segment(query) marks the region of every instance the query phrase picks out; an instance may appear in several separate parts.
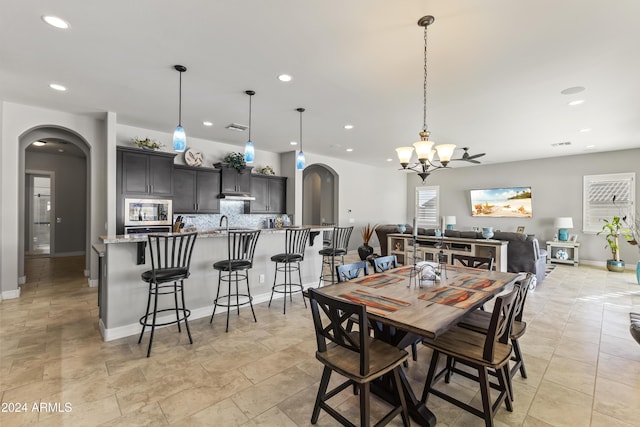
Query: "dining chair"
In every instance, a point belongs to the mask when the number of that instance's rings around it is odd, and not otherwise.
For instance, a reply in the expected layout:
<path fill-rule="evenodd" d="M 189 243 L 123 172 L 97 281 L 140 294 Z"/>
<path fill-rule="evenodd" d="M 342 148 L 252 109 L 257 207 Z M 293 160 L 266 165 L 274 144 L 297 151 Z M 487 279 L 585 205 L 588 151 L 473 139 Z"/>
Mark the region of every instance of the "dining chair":
<path fill-rule="evenodd" d="M 466 255 L 458 254 L 452 254 L 452 264 L 456 265 L 456 260 L 460 265 L 471 268 L 484 269 L 491 271 L 493 269 L 493 265 L 494 261 L 493 257 L 482 257 Z"/>
<path fill-rule="evenodd" d="M 518 291 L 516 302 L 513 313 L 513 323 L 510 331 L 509 338 L 513 347 L 513 354 L 511 358 L 514 363 L 510 373 L 511 379 L 518 370 L 523 378 L 527 378 L 526 370 L 519 341 L 526 331 L 527 325 L 523 318 L 524 307 L 528 293 L 529 287 L 535 275 L 528 272 L 524 279 L 516 282 L 514 286 Z M 482 333 L 486 333 L 489 328 L 491 317 L 491 313 L 479 309 L 467 314 L 459 323 L 459 326 Z"/>
<path fill-rule="evenodd" d="M 489 328 L 486 333 L 481 333 L 456 325 L 434 339 L 424 339 L 423 343 L 433 350 L 430 364 L 421 400 L 426 404 L 430 393 L 469 412 L 474 415 L 484 419 L 486 426 L 492 426 L 494 415 L 500 406 L 504 402 L 508 411 L 513 412 L 511 397 L 509 370 L 509 362 L 512 349 L 508 339 L 508 333 L 513 319 L 512 315 L 519 289 L 514 289 L 507 294 L 497 297 L 491 317 Z M 482 399 L 482 410 L 474 407 L 435 387 L 438 381 L 449 372 L 449 369 L 465 377 L 478 381 Z M 455 362 L 469 367 L 478 371 L 476 375 L 456 367 L 452 368 L 446 365 L 436 374 L 436 370 L 441 355 L 451 357 Z M 498 377 L 498 384 L 490 384 L 489 377 L 490 370 Z M 491 400 L 490 388 L 495 388 L 499 391 L 494 401 Z"/>
<path fill-rule="evenodd" d="M 270 307 L 275 292 L 284 294 L 283 305 L 283 314 L 286 314 L 286 304 L 287 294 L 289 295 L 289 299 L 292 303 L 292 294 L 298 292 L 302 293 L 304 291 L 301 276 L 300 264 L 304 259 L 305 251 L 309 238 L 310 228 L 289 228 L 285 230 L 285 248 L 284 252 L 271 256 L 271 261 L 275 262 L 274 281 L 268 307 Z M 299 277 L 299 283 L 293 283 L 292 278 L 292 272 L 297 272 Z M 284 278 L 284 283 L 277 283 L 278 272 L 283 273 Z M 306 309 L 306 301 L 303 296 L 303 301 Z"/>
<path fill-rule="evenodd" d="M 148 297 L 145 315 L 141 317 L 139 321 L 142 327 L 138 342 L 140 344 L 147 326 L 151 328 L 147 352 L 147 357 L 150 356 L 156 326 L 168 325 L 176 323 L 178 327 L 178 332 L 181 332 L 180 322 L 184 322 L 190 343 L 193 344 L 188 322 L 191 311 L 185 307 L 184 290 L 184 282 L 190 275 L 190 263 L 193 249 L 197 236 L 197 232 L 166 235 L 148 234 L 147 238 L 151 263 L 151 269 L 142 273 L 141 277 L 144 282 L 148 283 Z M 173 308 L 158 309 L 158 295 L 173 295 L 174 304 Z M 175 313 L 175 320 L 165 320 L 158 324 L 157 313 Z M 180 296 L 181 304 L 179 304 L 178 296 Z M 153 298 L 153 308 L 150 307 Z"/>
<path fill-rule="evenodd" d="M 336 266 L 336 274 L 338 283 L 357 278 L 363 273 L 364 277 L 369 274 L 368 263 L 367 261 L 360 261 L 352 263 Z"/>
<path fill-rule="evenodd" d="M 636 341 L 636 342 L 640 344 L 640 313 L 636 313 L 630 312 L 630 332 L 632 336 Z"/>
<path fill-rule="evenodd" d="M 376 425 L 384 426 L 400 413 L 404 426 L 410 426 L 409 416 L 400 378 L 400 366 L 408 356 L 407 352 L 383 341 L 362 333 L 346 330 L 346 324 L 351 319 L 357 319 L 358 331 L 367 331 L 368 320 L 365 305 L 342 300 L 325 294 L 315 288 L 309 288 L 308 292 L 311 308 L 317 344 L 316 358 L 324 365 L 323 371 L 311 419 L 311 424 L 317 424 L 321 408 L 343 425 L 350 426 L 355 425 L 327 403 L 328 400 L 348 387 L 353 385 L 357 387 L 360 401 L 360 426 L 370 426 L 370 383 L 386 374 L 392 373 L 395 395 L 394 400 L 398 402 Z M 347 379 L 331 390 L 327 391 L 333 371 Z"/>
<path fill-rule="evenodd" d="M 384 256 L 373 259 L 374 272 L 378 273 L 383 272 L 392 268 L 397 268 L 398 266 L 397 257 L 394 255 L 387 255 L 389 256 Z"/>

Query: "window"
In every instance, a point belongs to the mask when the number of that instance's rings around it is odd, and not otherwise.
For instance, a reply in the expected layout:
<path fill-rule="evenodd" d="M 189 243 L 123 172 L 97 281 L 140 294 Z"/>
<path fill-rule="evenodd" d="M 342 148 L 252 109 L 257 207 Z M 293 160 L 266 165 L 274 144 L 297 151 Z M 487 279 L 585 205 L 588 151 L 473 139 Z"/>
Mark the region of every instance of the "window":
<path fill-rule="evenodd" d="M 615 216 L 623 216 L 629 212 L 635 212 L 635 173 L 622 173 L 618 174 L 590 175 L 584 176 L 583 187 L 583 232 L 588 233 L 593 233 L 601 231 L 603 223 L 602 219 L 609 219 Z"/>
<path fill-rule="evenodd" d="M 426 186 L 424 187 L 416 187 L 415 202 L 415 216 L 418 226 L 424 226 L 437 227 L 439 224 L 439 186 Z"/>

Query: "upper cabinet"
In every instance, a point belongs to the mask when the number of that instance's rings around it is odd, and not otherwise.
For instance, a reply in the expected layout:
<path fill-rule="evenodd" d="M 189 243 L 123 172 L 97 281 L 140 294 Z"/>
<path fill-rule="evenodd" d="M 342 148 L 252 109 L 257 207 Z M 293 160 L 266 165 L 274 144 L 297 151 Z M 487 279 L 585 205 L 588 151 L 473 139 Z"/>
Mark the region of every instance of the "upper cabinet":
<path fill-rule="evenodd" d="M 123 147 L 118 147 L 118 161 L 121 166 L 121 194 L 126 195 L 145 195 L 166 197 L 173 195 L 173 168 L 175 153 L 148 151 Z"/>
<path fill-rule="evenodd" d="M 243 171 L 239 171 L 234 168 L 222 165 L 221 168 L 221 193 L 251 193 L 251 183 L 252 175 L 251 173 L 252 167 L 246 167 Z"/>
<path fill-rule="evenodd" d="M 174 213 L 220 213 L 220 202 L 219 197 L 221 175 L 219 170 L 200 168 L 196 169 L 182 166 L 176 166 L 174 172 L 174 186 L 173 209 Z"/>
<path fill-rule="evenodd" d="M 251 181 L 251 195 L 256 199 L 250 202 L 250 213 L 286 213 L 286 177 L 281 177 L 265 175 L 259 175 L 253 174 Z"/>

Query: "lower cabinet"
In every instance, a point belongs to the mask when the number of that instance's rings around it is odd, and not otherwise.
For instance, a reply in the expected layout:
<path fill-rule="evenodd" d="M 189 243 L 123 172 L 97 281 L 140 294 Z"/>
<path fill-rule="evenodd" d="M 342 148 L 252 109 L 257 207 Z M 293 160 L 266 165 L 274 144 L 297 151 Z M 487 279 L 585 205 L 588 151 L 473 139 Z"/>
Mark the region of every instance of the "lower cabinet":
<path fill-rule="evenodd" d="M 251 195 L 256 199 L 250 202 L 250 213 L 276 213 L 274 214 L 286 213 L 286 177 L 280 177 L 265 175 L 259 175 L 253 174 L 251 181 Z"/>
<path fill-rule="evenodd" d="M 220 213 L 220 201 L 219 197 L 220 187 L 220 171 L 213 169 L 198 169 L 176 166 L 174 172 L 174 186 L 173 209 L 174 213 L 178 214 L 191 213 Z"/>

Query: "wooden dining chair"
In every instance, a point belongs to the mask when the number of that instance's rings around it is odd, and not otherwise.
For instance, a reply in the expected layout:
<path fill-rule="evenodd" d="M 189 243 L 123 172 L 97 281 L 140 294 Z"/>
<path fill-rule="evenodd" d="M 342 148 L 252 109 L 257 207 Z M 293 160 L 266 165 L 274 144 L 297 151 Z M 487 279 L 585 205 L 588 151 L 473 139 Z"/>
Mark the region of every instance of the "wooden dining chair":
<path fill-rule="evenodd" d="M 336 266 L 336 274 L 338 283 L 357 278 L 362 274 L 366 277 L 369 273 L 368 265 L 367 261 L 360 261 L 352 263 Z"/>
<path fill-rule="evenodd" d="M 458 254 L 452 254 L 452 264 L 456 265 L 456 261 L 460 265 L 471 268 L 485 269 L 491 271 L 493 268 L 494 259 L 491 257 L 481 257 L 473 256 Z"/>
<path fill-rule="evenodd" d="M 397 259 L 395 255 L 387 255 L 389 256 L 384 256 L 376 258 L 373 261 L 374 271 L 377 273 L 383 272 L 392 268 L 397 268 L 398 264 Z"/>
<path fill-rule="evenodd" d="M 360 399 L 360 426 L 370 426 L 370 383 L 386 374 L 392 373 L 395 395 L 393 399 L 399 403 L 375 425 L 385 425 L 400 413 L 405 427 L 410 425 L 408 412 L 400 378 L 400 365 L 408 356 L 407 352 L 392 345 L 368 335 L 346 330 L 346 323 L 351 319 L 357 319 L 359 331 L 367 331 L 368 320 L 365 305 L 341 300 L 325 294 L 314 288 L 308 289 L 317 344 L 316 358 L 324 365 L 323 371 L 311 419 L 311 424 L 317 424 L 321 408 L 343 425 L 348 426 L 355 425 L 326 402 L 332 397 L 352 385 L 357 386 Z M 346 378 L 346 381 L 327 391 L 333 371 Z"/>
<path fill-rule="evenodd" d="M 429 394 L 435 395 L 485 420 L 485 426 L 492 426 L 494 414 L 504 401 L 508 411 L 513 411 L 510 393 L 509 368 L 509 361 L 512 349 L 508 337 L 509 328 L 513 320 L 512 314 L 516 301 L 518 289 L 514 289 L 507 294 L 497 297 L 491 317 L 489 328 L 486 334 L 457 326 L 453 327 L 434 339 L 424 339 L 423 343 L 434 351 L 432 356 L 421 401 L 426 404 Z M 468 378 L 478 381 L 480 388 L 482 400 L 482 410 L 474 407 L 435 387 L 438 381 L 449 372 L 450 367 L 446 366 L 436 373 L 440 355 L 450 357 L 458 364 L 465 365 L 476 370 L 477 376 L 464 370 L 453 367 L 454 372 Z M 498 385 L 492 385 L 489 380 L 489 372 L 493 372 L 498 377 Z M 491 401 L 490 387 L 495 387 L 499 391 L 494 401 Z"/>

